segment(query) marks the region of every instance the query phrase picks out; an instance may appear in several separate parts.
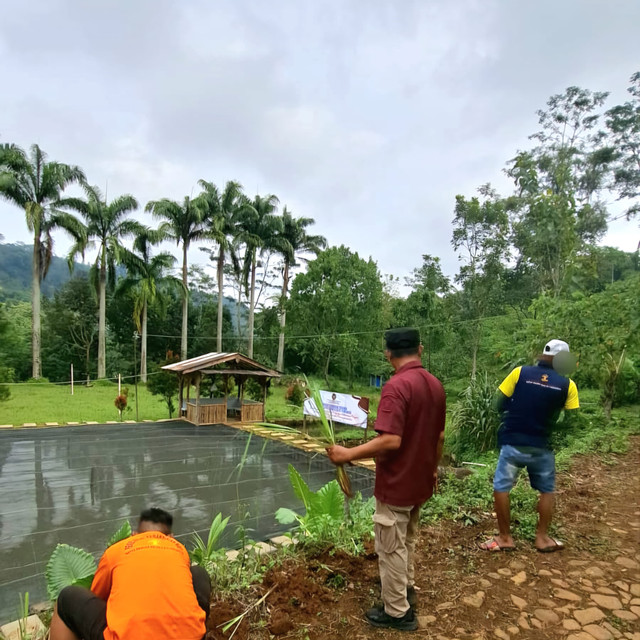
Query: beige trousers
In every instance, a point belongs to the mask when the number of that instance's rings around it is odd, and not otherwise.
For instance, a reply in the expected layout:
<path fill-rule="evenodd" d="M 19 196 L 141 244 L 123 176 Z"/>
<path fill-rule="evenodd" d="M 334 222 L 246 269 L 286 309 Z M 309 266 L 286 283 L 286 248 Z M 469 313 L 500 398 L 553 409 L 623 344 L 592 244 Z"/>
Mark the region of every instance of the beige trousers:
<path fill-rule="evenodd" d="M 408 610 L 409 606 L 407 599 L 407 587 L 414 585 L 414 566 L 413 562 L 415 545 L 415 537 L 419 521 L 420 505 L 401 507 L 386 504 L 376 499 L 376 509 L 373 517 L 375 534 L 375 549 L 379 558 L 379 567 L 382 589 L 382 598 L 385 610 L 388 615 L 401 618 Z"/>

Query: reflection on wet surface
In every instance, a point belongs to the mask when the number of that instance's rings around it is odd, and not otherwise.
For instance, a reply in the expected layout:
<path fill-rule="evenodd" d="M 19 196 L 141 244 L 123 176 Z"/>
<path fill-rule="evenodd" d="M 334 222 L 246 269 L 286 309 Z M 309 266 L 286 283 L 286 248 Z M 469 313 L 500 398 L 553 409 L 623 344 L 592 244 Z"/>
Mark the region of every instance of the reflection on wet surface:
<path fill-rule="evenodd" d="M 190 533 L 197 530 L 204 538 L 214 516 L 219 512 L 231 517 L 222 545 L 235 546 L 234 531 L 241 521 L 248 530 L 248 537 L 259 540 L 282 531 L 273 514 L 280 507 L 300 507 L 289 484 L 287 466 L 292 463 L 315 490 L 336 476 L 326 457 L 296 450 L 281 443 L 252 436 L 244 466 L 239 470 L 249 435 L 227 427 L 197 427 L 179 421 L 157 424 L 91 426 L 0 432 L 0 624 L 16 617 L 20 593 L 29 592 L 31 603 L 46 600 L 44 566 L 56 544 L 61 542 L 82 547 L 99 557 L 112 533 L 128 518 L 135 528 L 137 515 L 147 506 L 160 506 L 174 514 L 174 535 L 190 548 Z M 373 473 L 353 467 L 350 471 L 353 487 L 368 496 L 372 493 Z"/>

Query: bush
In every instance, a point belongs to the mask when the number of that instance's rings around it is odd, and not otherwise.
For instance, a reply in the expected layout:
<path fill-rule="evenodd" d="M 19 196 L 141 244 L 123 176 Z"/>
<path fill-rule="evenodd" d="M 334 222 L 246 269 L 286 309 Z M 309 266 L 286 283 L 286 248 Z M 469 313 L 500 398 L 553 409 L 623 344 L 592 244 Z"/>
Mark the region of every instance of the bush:
<path fill-rule="evenodd" d="M 614 406 L 621 406 L 627 404 L 633 404 L 640 400 L 640 370 L 630 358 L 626 358 L 621 370 L 615 382 L 614 395 Z"/>
<path fill-rule="evenodd" d="M 489 380 L 486 374 L 477 376 L 460 395 L 458 402 L 454 405 L 451 415 L 450 441 L 447 448 L 457 461 L 466 458 L 473 459 L 482 453 L 494 449 L 497 445 L 497 433 L 500 423 L 500 417 L 498 412 L 494 407 L 494 401 L 497 385 Z"/>
<path fill-rule="evenodd" d="M 48 378 L 42 377 L 40 378 L 29 378 L 26 382 L 30 384 L 49 384 L 50 382 Z"/>
<path fill-rule="evenodd" d="M 303 406 L 306 397 L 305 389 L 303 383 L 299 381 L 294 381 L 287 389 L 285 395 L 285 399 L 291 404 L 298 406 Z"/>

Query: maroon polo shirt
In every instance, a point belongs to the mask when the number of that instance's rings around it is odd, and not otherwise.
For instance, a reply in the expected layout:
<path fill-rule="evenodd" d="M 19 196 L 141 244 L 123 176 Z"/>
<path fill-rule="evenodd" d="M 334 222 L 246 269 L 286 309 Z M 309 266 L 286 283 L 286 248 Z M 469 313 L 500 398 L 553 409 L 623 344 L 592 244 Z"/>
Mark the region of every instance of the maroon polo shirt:
<path fill-rule="evenodd" d="M 437 378 L 425 370 L 419 361 L 411 361 L 399 369 L 383 388 L 374 429 L 379 433 L 387 433 L 402 436 L 400 449 L 382 453 L 376 459 L 375 497 L 384 503 L 395 506 L 411 506 L 421 504 L 433 495 L 438 440 L 445 427 L 445 413 L 446 401 L 443 386 Z"/>

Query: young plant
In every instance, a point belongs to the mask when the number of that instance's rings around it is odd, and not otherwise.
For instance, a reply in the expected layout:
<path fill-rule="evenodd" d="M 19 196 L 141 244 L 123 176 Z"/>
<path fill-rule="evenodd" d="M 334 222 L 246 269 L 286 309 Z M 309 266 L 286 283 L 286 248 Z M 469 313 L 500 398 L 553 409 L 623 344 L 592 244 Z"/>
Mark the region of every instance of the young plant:
<path fill-rule="evenodd" d="M 190 552 L 191 560 L 206 569 L 213 563 L 220 554 L 217 544 L 229 521 L 229 517 L 222 519 L 222 514 L 218 512 L 211 525 L 206 544 L 198 533 L 194 533 L 192 539 L 195 548 Z"/>
<path fill-rule="evenodd" d="M 29 607 L 29 593 L 27 592 L 23 595 L 19 593 L 20 603 L 18 623 L 19 639 L 22 640 L 32 640 L 32 635 L 29 631 L 28 627 Z"/>

